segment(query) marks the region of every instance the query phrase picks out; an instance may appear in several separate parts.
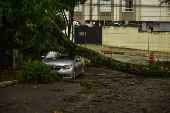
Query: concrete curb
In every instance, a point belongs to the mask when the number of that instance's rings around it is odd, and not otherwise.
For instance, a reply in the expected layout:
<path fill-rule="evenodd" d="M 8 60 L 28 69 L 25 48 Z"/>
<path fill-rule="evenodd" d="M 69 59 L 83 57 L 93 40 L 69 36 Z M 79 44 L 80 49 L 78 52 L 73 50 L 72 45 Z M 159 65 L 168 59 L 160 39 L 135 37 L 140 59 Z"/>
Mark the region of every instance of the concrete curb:
<path fill-rule="evenodd" d="M 17 84 L 18 82 L 18 80 L 15 80 L 11 81 L 5 81 L 0 83 L 0 88 L 2 88 L 10 86 L 14 84 Z"/>

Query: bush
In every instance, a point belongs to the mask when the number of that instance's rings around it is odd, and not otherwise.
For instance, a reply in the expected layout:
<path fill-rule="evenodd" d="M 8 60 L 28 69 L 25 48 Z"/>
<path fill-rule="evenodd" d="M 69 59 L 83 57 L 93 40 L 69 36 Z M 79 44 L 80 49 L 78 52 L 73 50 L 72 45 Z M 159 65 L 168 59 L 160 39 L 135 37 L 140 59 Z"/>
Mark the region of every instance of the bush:
<path fill-rule="evenodd" d="M 52 79 L 50 75 L 51 71 L 52 71 L 50 67 L 41 63 L 41 61 L 36 60 L 31 63 L 31 61 L 25 62 L 24 61 L 23 66 L 24 70 L 20 72 L 22 73 L 21 74 L 16 76 L 16 79 L 20 81 L 22 83 L 47 83 L 52 82 Z"/>

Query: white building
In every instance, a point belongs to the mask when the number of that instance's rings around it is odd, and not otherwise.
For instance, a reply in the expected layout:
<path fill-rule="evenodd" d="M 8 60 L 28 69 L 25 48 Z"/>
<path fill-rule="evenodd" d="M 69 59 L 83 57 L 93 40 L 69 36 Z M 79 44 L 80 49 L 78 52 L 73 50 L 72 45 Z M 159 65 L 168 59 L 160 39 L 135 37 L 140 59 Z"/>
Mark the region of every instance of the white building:
<path fill-rule="evenodd" d="M 75 7 L 74 18 L 74 20 L 79 20 L 82 24 L 87 22 L 88 23 L 95 23 L 95 26 L 98 26 L 100 21 L 101 25 L 103 25 L 105 23 L 107 26 L 110 22 L 110 24 L 114 21 L 121 21 L 122 23 L 131 24 L 141 24 L 142 26 L 141 30 L 144 31 L 146 31 L 148 27 L 149 28 L 153 30 L 151 31 L 170 31 L 170 6 L 164 4 L 160 4 L 160 1 L 158 0 L 110 0 L 106 1 L 100 0 L 87 0 L 87 2 L 83 5 L 80 4 Z M 65 14 L 68 15 L 68 13 Z"/>

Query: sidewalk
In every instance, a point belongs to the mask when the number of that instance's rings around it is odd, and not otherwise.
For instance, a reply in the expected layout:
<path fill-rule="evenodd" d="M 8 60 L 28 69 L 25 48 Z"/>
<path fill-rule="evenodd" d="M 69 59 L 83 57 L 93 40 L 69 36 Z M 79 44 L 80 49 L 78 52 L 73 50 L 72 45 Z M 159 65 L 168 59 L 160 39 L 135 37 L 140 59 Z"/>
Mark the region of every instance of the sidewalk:
<path fill-rule="evenodd" d="M 124 62 L 135 64 L 141 64 L 139 63 L 146 65 L 148 65 L 148 59 L 149 57 L 148 56 L 134 55 L 127 54 L 123 55 L 115 54 L 113 54 L 112 53 L 112 58 L 119 61 Z M 170 58 L 159 58 L 159 61 L 170 61 Z M 110 57 L 111 55 L 107 54 L 106 56 Z M 158 58 L 154 58 L 156 62 L 158 59 Z M 104 54 L 103 52 L 102 54 Z"/>
<path fill-rule="evenodd" d="M 2 75 L 7 77 L 8 76 L 12 76 L 10 77 L 14 76 L 13 77 L 19 74 L 20 74 L 20 70 L 12 70 L 8 71 L 0 72 L 0 76 L 2 76 Z M 10 80 L 6 81 L 2 81 L 4 82 L 0 81 L 0 88 L 1 88 L 13 85 L 18 83 L 18 80 Z"/>
<path fill-rule="evenodd" d="M 135 64 L 141 64 L 139 63 L 146 65 L 148 64 L 148 60 L 149 56 L 147 52 L 146 51 L 131 49 L 126 48 L 110 47 L 104 47 L 103 45 L 87 44 L 86 43 L 86 48 L 93 50 L 102 54 L 104 54 L 104 51 L 111 51 L 113 52 L 112 57 L 113 59 L 118 60 L 124 62 Z M 155 61 L 157 61 L 159 57 L 159 61 L 170 61 L 170 53 L 160 52 L 162 53 L 158 52 L 154 52 L 154 57 Z M 110 54 L 106 54 L 106 56 L 110 57 L 111 56 Z M 81 44 L 77 44 L 84 47 L 84 44 L 80 45 Z"/>

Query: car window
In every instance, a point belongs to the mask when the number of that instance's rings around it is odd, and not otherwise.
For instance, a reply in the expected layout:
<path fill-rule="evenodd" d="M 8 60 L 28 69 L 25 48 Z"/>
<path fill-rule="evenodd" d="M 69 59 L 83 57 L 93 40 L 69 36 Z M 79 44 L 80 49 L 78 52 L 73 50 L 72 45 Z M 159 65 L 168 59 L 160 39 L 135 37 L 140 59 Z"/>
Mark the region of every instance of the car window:
<path fill-rule="evenodd" d="M 66 54 L 67 55 L 60 55 L 62 56 L 55 58 L 57 59 L 61 59 L 70 60 L 74 60 L 75 56 L 74 55 L 70 55 Z"/>
<path fill-rule="evenodd" d="M 52 51 L 50 51 L 50 53 L 49 51 L 45 57 L 46 58 L 55 58 L 56 57 L 58 52 Z"/>
<path fill-rule="evenodd" d="M 75 55 L 74 57 L 74 55 L 64 54 L 60 54 L 59 52 L 52 51 L 48 52 L 48 53 L 45 57 L 45 58 L 50 59 L 63 59 L 70 60 L 74 60 Z"/>

